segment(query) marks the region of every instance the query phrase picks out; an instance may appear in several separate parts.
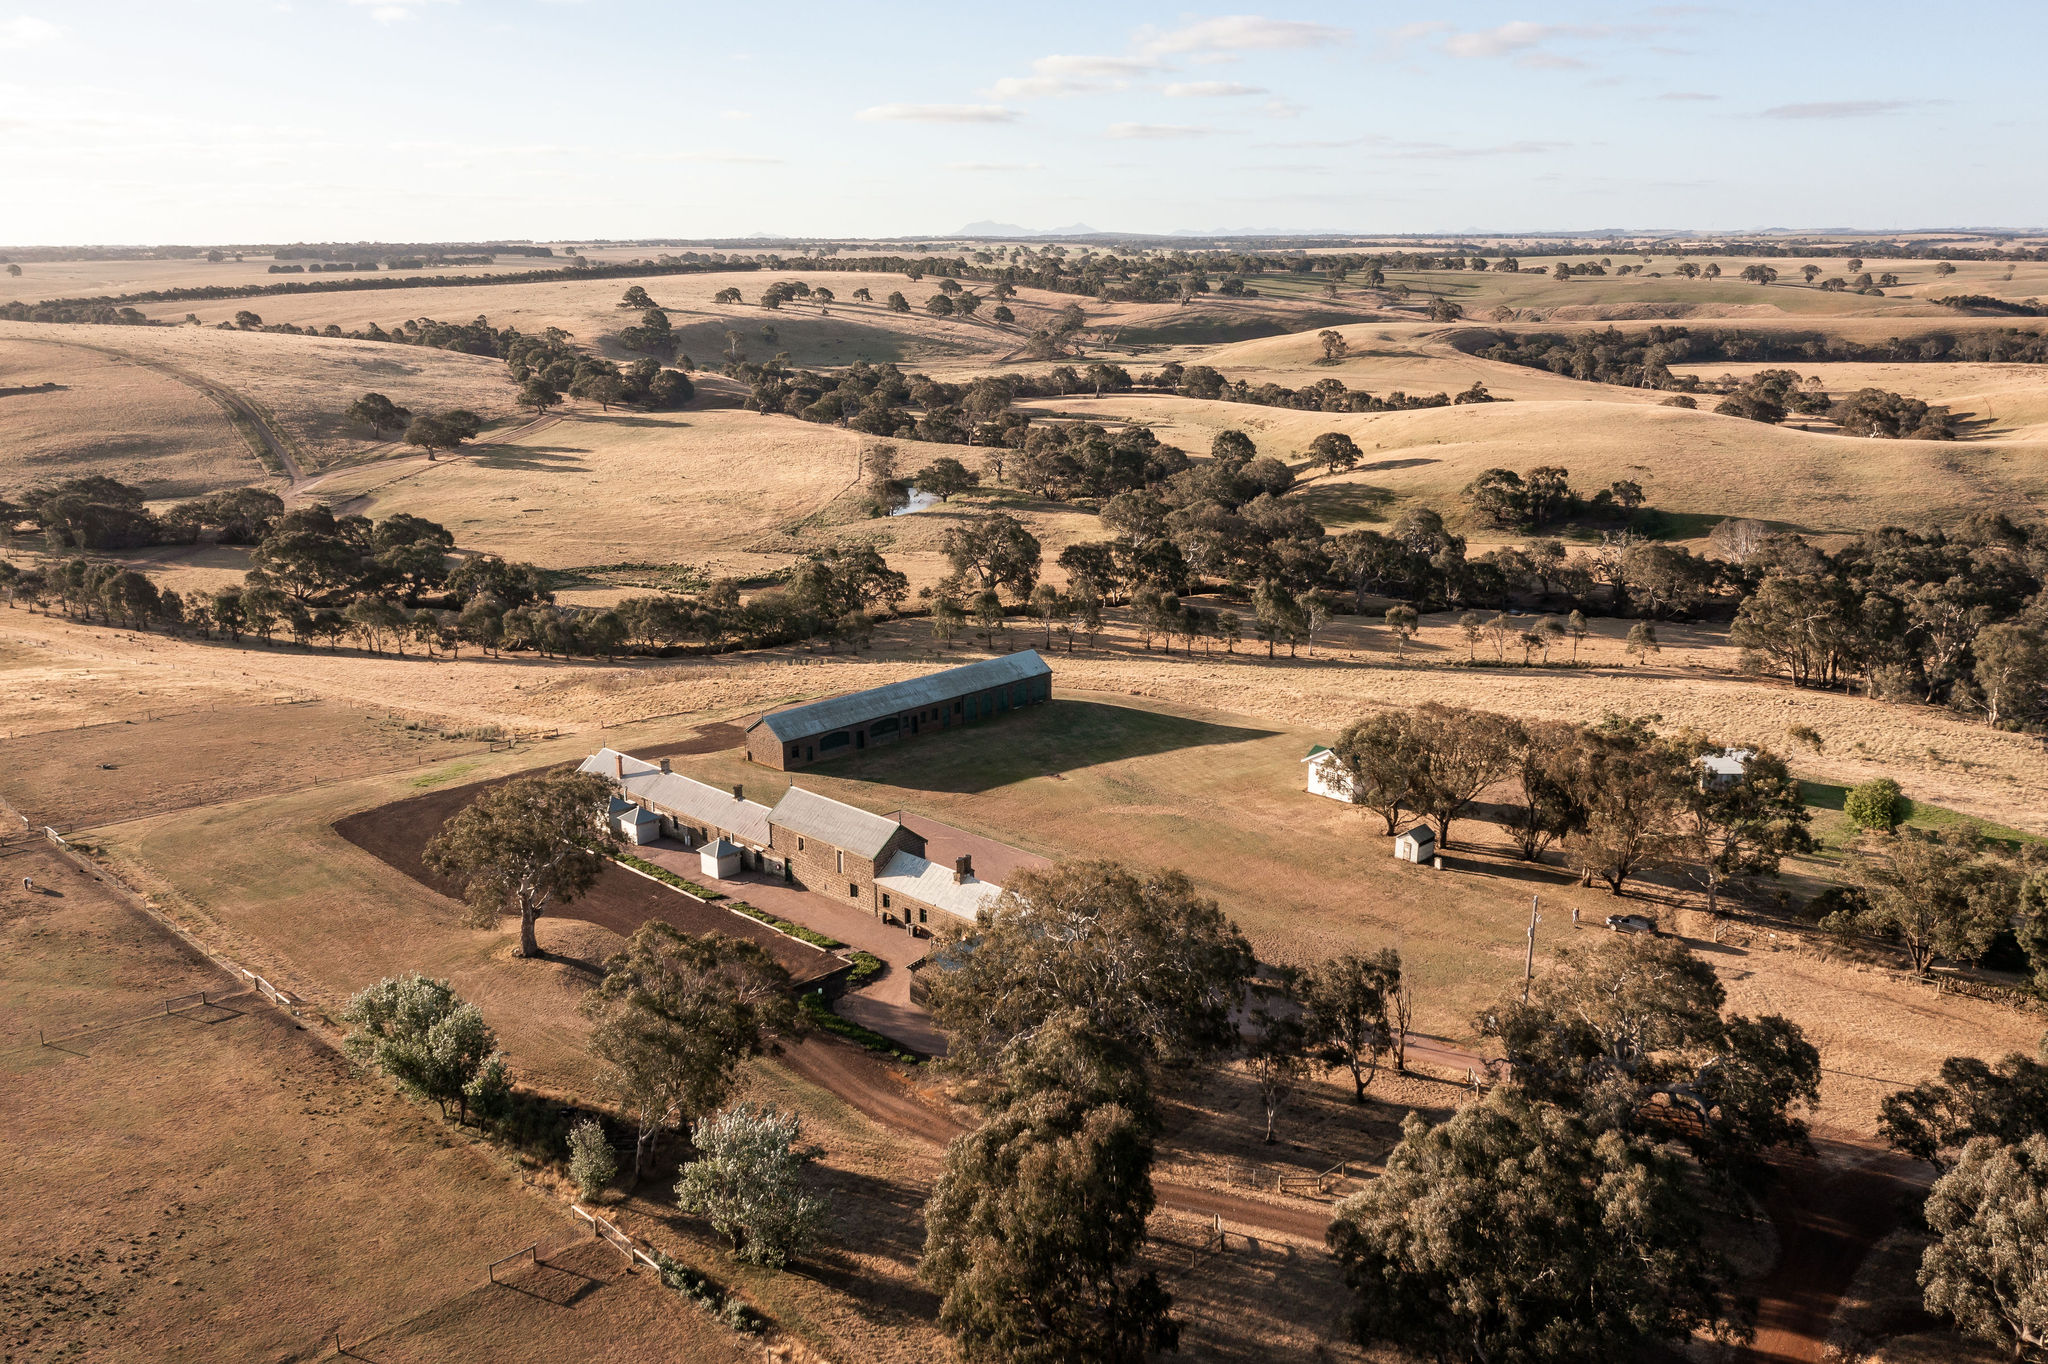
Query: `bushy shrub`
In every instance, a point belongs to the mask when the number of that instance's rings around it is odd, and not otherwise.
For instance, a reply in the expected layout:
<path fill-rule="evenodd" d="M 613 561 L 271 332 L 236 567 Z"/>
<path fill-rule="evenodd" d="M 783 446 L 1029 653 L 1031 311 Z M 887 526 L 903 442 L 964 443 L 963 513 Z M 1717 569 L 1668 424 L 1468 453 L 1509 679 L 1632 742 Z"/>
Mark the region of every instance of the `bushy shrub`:
<path fill-rule="evenodd" d="M 1858 786 L 1848 793 L 1844 803 L 1844 815 L 1860 828 L 1887 833 L 1894 831 L 1906 815 L 1909 805 L 1896 782 L 1889 778 L 1880 777 Z"/>
<path fill-rule="evenodd" d="M 617 1172 L 616 1155 L 602 1126 L 597 1120 L 587 1118 L 575 1124 L 569 1135 L 570 1160 L 569 1169 L 572 1180 L 585 1200 L 595 1199 L 609 1184 Z"/>

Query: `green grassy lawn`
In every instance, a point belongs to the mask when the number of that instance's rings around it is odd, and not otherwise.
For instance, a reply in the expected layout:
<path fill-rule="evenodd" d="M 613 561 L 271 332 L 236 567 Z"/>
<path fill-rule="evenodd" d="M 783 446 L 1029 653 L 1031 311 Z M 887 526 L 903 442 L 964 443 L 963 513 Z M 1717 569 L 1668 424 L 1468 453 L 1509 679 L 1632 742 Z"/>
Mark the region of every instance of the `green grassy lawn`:
<path fill-rule="evenodd" d="M 1849 787 L 1801 780 L 1800 785 L 1801 800 L 1815 816 L 1811 827 L 1818 853 L 1837 860 L 1855 840 L 1858 830 L 1842 812 Z M 1973 827 L 1986 839 L 2015 850 L 2027 845 L 2048 844 L 2048 837 L 1981 820 L 1941 806 L 1908 800 L 1903 827 L 1931 832 L 1960 827 Z"/>

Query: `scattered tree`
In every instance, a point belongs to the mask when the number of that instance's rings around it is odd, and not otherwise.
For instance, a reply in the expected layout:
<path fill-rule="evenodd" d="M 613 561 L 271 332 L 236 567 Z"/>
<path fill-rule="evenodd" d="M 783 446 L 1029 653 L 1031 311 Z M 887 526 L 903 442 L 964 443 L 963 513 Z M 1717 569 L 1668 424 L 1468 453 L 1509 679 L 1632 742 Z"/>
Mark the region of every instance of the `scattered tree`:
<path fill-rule="evenodd" d="M 501 1119 L 509 1106 L 510 1086 L 495 1034 L 474 1005 L 463 1002 L 447 982 L 413 973 L 403 977 L 386 978 L 351 997 L 343 1016 L 350 1029 L 344 1041 L 345 1050 L 358 1063 L 375 1066 L 408 1092 L 436 1102 L 445 1118 L 452 1106 L 462 1122 L 474 1108 L 481 1119 Z"/>
<path fill-rule="evenodd" d="M 696 1121 L 690 1138 L 700 1157 L 685 1164 L 675 1190 L 678 1206 L 685 1213 L 704 1217 L 717 1232 L 727 1238 L 735 1256 L 750 1263 L 781 1268 L 810 1248 L 822 1229 L 827 1210 L 824 1198 L 803 1191 L 803 1170 L 823 1153 L 818 1147 L 801 1145 L 801 1118 L 770 1107 L 758 1111 L 745 1104 Z"/>
<path fill-rule="evenodd" d="M 521 778 L 488 789 L 446 822 L 422 853 L 428 869 L 462 882 L 472 925 L 491 928 L 502 914 L 520 915 L 520 956 L 531 958 L 540 956 L 534 925 L 550 906 L 579 897 L 594 884 L 608 857 L 619 850 L 619 840 L 604 822 L 612 785 L 599 775 L 578 773 Z"/>
<path fill-rule="evenodd" d="M 580 1009 L 596 1023 L 589 1044 L 605 1082 L 626 1109 L 637 1131 L 632 1179 L 637 1180 L 660 1135 L 723 1105 L 736 1082 L 740 1063 L 767 1050 L 774 1035 L 794 1033 L 798 1022 L 786 971 L 756 943 L 720 934 L 689 935 L 658 919 L 641 924 L 624 949 L 606 962 L 606 978 L 586 995 Z"/>

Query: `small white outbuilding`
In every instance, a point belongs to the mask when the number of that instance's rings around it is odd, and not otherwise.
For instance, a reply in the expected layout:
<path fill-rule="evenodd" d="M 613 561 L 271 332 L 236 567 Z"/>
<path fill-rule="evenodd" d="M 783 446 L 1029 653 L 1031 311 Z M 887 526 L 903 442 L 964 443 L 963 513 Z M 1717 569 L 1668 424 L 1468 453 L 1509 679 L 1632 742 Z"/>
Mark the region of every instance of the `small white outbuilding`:
<path fill-rule="evenodd" d="M 740 873 L 742 862 L 742 849 L 728 839 L 720 837 L 704 845 L 700 852 L 700 862 L 702 871 L 705 876 L 716 879 L 728 879 Z"/>
<path fill-rule="evenodd" d="M 1418 824 L 1398 835 L 1394 841 L 1394 854 L 1398 859 L 1417 864 L 1431 863 L 1435 856 L 1437 847 L 1435 835 L 1427 824 Z"/>
<path fill-rule="evenodd" d="M 1351 788 L 1348 776 L 1334 753 L 1326 746 L 1318 744 L 1301 761 L 1307 768 L 1306 789 L 1309 793 L 1346 803 L 1351 802 Z"/>
<path fill-rule="evenodd" d="M 640 805 L 615 795 L 609 801 L 607 819 L 612 831 L 629 844 L 644 845 L 656 841 L 661 835 L 659 817 Z"/>

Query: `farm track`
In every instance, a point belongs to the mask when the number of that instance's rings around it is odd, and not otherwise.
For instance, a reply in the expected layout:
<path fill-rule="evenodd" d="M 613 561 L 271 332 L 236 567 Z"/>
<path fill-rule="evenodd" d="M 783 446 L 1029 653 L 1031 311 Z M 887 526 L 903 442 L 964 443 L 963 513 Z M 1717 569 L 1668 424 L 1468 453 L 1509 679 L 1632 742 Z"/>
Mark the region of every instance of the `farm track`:
<path fill-rule="evenodd" d="M 906 1092 L 887 1068 L 851 1044 L 811 1038 L 785 1050 L 778 1059 L 790 1072 L 828 1091 L 888 1130 L 942 1147 L 971 1129 L 955 1116 L 925 1104 Z M 1221 1216 L 1226 1222 L 1293 1237 L 1321 1245 L 1330 1218 L 1327 1209 L 1313 1205 L 1292 1206 L 1265 1202 L 1224 1191 L 1155 1180 L 1160 1206 L 1205 1217 Z"/>
<path fill-rule="evenodd" d="M 293 450 L 293 442 L 278 429 L 273 418 L 251 400 L 232 389 L 169 362 L 141 357 L 114 347 L 100 346 L 78 341 L 27 337 L 17 338 L 32 344 L 65 346 L 89 351 L 158 372 L 204 394 L 222 409 L 269 474 L 281 472 L 295 486 L 305 479 Z"/>

